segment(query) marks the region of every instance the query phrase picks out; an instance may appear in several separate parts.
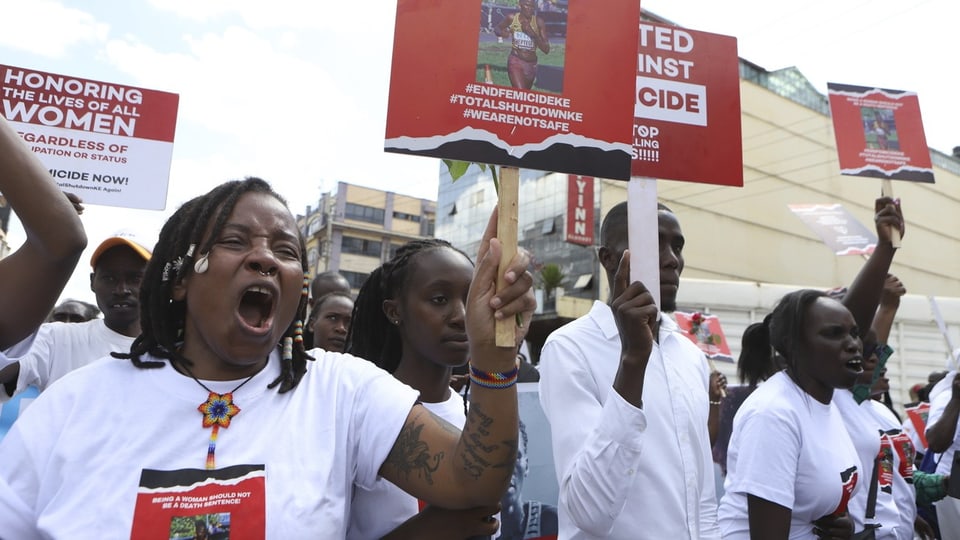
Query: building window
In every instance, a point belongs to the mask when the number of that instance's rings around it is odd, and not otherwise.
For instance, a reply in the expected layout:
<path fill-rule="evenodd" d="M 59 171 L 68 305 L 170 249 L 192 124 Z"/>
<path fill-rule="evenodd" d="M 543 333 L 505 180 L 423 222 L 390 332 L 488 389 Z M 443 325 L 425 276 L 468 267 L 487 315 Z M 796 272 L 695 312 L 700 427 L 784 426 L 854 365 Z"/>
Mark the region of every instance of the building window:
<path fill-rule="evenodd" d="M 368 278 L 369 274 L 365 273 L 348 271 L 344 270 L 338 271 L 344 276 L 350 285 L 351 288 L 356 289 L 361 288 L 364 283 Z"/>
<path fill-rule="evenodd" d="M 542 223 L 541 234 L 546 235 L 553 234 L 555 231 L 555 218 L 549 218 Z"/>
<path fill-rule="evenodd" d="M 400 219 L 414 222 L 419 223 L 421 219 L 421 216 L 402 212 L 397 212 L 393 212 L 393 217 L 396 219 Z"/>
<path fill-rule="evenodd" d="M 385 211 L 383 209 L 362 205 L 351 203 L 346 203 L 345 208 L 345 218 L 379 224 L 383 224 L 385 215 Z"/>
<path fill-rule="evenodd" d="M 320 230 L 323 225 L 323 220 L 319 218 L 311 220 L 306 233 L 306 236 L 312 236 Z"/>
<path fill-rule="evenodd" d="M 341 246 L 341 252 L 347 254 L 355 254 L 380 258 L 382 246 L 380 241 L 371 240 L 355 237 L 343 236 Z"/>

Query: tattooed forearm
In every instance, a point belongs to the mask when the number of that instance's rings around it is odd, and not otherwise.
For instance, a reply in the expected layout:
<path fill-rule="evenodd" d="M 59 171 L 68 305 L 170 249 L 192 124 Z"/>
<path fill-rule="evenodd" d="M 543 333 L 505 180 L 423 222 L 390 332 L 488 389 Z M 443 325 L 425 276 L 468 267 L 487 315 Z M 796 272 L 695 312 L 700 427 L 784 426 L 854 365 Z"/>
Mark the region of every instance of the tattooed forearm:
<path fill-rule="evenodd" d="M 517 439 L 504 440 L 498 443 L 489 440 L 490 435 L 489 428 L 493 423 L 493 419 L 484 413 L 479 405 L 473 404 L 467 417 L 467 429 L 464 430 L 466 435 L 462 440 L 460 456 L 463 462 L 464 469 L 471 477 L 478 479 L 488 468 L 512 470 L 516 459 L 517 451 Z"/>
<path fill-rule="evenodd" d="M 436 472 L 444 455 L 442 451 L 432 455 L 428 446 L 421 438 L 421 434 L 424 424 L 411 421 L 404 426 L 384 463 L 384 467 L 389 467 L 408 478 L 414 473 L 421 477 L 429 484 L 433 485 L 433 473 Z"/>

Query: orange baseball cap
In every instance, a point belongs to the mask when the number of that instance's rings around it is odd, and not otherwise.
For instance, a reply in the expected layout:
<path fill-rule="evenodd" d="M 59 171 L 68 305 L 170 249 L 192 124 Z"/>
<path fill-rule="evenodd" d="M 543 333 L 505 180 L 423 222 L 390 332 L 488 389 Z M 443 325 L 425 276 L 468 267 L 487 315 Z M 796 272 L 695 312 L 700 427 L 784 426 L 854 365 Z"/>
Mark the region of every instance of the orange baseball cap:
<path fill-rule="evenodd" d="M 119 246 L 126 246 L 132 249 L 146 261 L 150 260 L 152 254 L 152 250 L 145 247 L 147 245 L 152 245 L 145 242 L 140 235 L 135 232 L 128 230 L 123 230 L 117 232 L 100 243 L 94 252 L 90 260 L 91 267 L 95 268 L 97 261 L 101 255 L 111 248 Z"/>

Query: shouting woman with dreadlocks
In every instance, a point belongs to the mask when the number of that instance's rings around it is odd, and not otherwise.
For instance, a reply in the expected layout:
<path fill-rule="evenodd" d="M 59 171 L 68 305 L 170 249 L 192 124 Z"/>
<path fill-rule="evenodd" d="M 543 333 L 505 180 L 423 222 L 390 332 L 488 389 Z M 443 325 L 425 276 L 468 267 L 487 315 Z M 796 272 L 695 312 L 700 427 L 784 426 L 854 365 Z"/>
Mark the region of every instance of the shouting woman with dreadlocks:
<path fill-rule="evenodd" d="M 516 391 L 512 385 L 475 384 L 470 412 L 461 435 L 417 403 L 417 393 L 374 365 L 340 354 L 314 349 L 315 363 L 301 345 L 302 322 L 306 306 L 305 251 L 296 223 L 282 199 L 261 179 L 226 183 L 182 206 L 165 224 L 145 274 L 141 295 L 143 333 L 132 345 L 127 361 L 105 360 L 68 375 L 27 410 L 0 446 L 0 535 L 6 538 L 170 538 L 198 519 L 246 538 L 344 538 L 353 486 L 372 487 L 379 475 L 426 502 L 456 509 L 495 505 L 506 486 L 516 453 L 518 425 Z M 515 257 L 504 277 L 510 285 L 495 293 L 500 246 L 488 225 L 466 304 L 465 328 L 479 380 L 510 379 L 516 368 L 513 349 L 495 347 L 493 320 L 521 313 L 528 318 L 534 304 L 525 254 Z"/>
<path fill-rule="evenodd" d="M 462 428 L 466 419 L 463 400 L 449 385 L 453 368 L 467 363 L 469 350 L 465 322 L 468 293 L 474 271 L 470 258 L 444 240 L 428 239 L 412 241 L 398 249 L 395 256 L 372 273 L 359 291 L 348 341 L 348 352 L 373 362 L 419 392 L 423 406 L 458 429 Z M 425 538 L 429 532 L 439 538 L 460 538 L 494 534 L 497 530 L 497 522 L 489 517 L 497 512 L 496 507 L 451 511 L 429 507 L 419 514 L 418 500 L 381 478 L 372 489 L 359 488 L 354 491 L 348 539 L 379 538 Z"/>

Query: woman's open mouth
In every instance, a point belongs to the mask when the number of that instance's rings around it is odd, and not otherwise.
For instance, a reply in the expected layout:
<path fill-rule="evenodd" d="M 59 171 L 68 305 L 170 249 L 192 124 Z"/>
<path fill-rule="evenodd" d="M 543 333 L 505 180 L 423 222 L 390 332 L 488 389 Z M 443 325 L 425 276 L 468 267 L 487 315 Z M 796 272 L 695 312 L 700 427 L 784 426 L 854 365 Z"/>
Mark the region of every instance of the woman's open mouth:
<path fill-rule="evenodd" d="M 241 322 L 256 334 L 263 334 L 269 332 L 272 326 L 275 303 L 275 293 L 265 286 L 251 286 L 245 290 L 241 296 L 237 312 Z"/>

